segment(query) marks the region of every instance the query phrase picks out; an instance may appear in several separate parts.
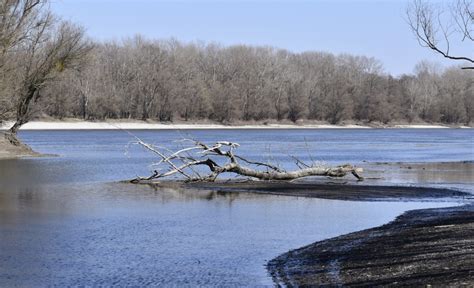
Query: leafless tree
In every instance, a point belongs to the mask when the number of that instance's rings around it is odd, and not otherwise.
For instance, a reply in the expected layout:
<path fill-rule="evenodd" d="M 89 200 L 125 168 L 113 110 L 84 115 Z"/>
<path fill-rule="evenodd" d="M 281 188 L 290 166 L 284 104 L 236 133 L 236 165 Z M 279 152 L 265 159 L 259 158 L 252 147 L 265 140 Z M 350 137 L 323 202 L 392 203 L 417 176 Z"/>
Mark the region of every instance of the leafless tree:
<path fill-rule="evenodd" d="M 462 35 L 462 41 L 468 39 L 474 41 L 474 33 L 473 29 L 474 15 L 474 8 L 472 0 L 459 0 L 451 7 L 451 11 L 453 18 L 454 18 L 459 30 L 458 30 Z"/>
<path fill-rule="evenodd" d="M 16 52 L 16 57 L 18 65 L 18 82 L 16 110 L 16 117 L 14 125 L 9 130 L 8 137 L 11 143 L 19 145 L 19 141 L 16 138 L 16 134 L 19 128 L 29 120 L 31 106 L 39 99 L 41 90 L 49 83 L 55 80 L 64 71 L 78 65 L 85 56 L 90 51 L 90 45 L 84 41 L 84 30 L 67 22 L 63 22 L 58 25 L 54 25 L 54 17 L 48 13 L 39 26 L 38 24 L 33 31 L 28 31 L 31 37 L 24 45 L 22 50 Z"/>
<path fill-rule="evenodd" d="M 11 97 L 15 88 L 12 84 L 16 76 L 15 71 L 16 65 L 16 60 L 12 54 L 18 47 L 23 45 L 32 35 L 30 32 L 37 26 L 41 26 L 43 22 L 47 19 L 47 15 L 38 12 L 47 4 L 47 0 L 5 0 L 0 3 L 0 105 L 0 122 L 11 117 L 13 113 L 14 108 Z"/>
<path fill-rule="evenodd" d="M 426 121 L 431 122 L 468 121 L 471 109 L 469 105 L 469 89 L 464 89 L 462 94 L 453 95 L 452 103 L 441 102 L 448 83 L 442 79 L 449 76 L 443 70 L 423 61 L 417 65 L 414 74 L 397 78 L 385 73 L 380 62 L 370 57 L 312 52 L 296 53 L 269 47 L 254 47 L 242 45 L 226 47 L 214 44 L 192 43 L 182 43 L 172 39 L 157 41 L 138 36 L 123 41 L 98 44 L 91 56 L 93 60 L 79 70 L 63 73 L 41 93 L 40 104 L 48 115 L 55 117 L 75 117 L 91 119 L 123 118 L 147 120 L 170 121 L 174 119 L 191 121 L 207 119 L 230 124 L 240 121 L 295 121 L 307 119 L 325 121 L 335 124 L 351 120 L 386 124 L 391 121 Z M 467 105 L 462 117 L 443 117 L 438 105 L 453 105 L 457 103 Z M 461 71 L 450 76 L 456 78 L 456 82 L 468 88 L 472 80 L 471 71 Z"/>
<path fill-rule="evenodd" d="M 0 3 L 0 72 L 1 76 L 0 91 L 0 99 L 15 103 L 9 107 L 15 108 L 15 123 L 6 135 L 12 144 L 21 144 L 16 137 L 17 130 L 29 120 L 31 107 L 40 97 L 40 91 L 60 75 L 64 71 L 77 65 L 84 56 L 90 49 L 90 45 L 84 41 L 84 30 L 68 22 L 61 22 L 52 15 L 47 6 L 48 0 L 7 0 Z M 8 88 L 5 88 L 5 83 L 8 83 Z M 0 113 L 5 114 L 5 110 Z"/>
<path fill-rule="evenodd" d="M 445 7 L 438 6 L 429 1 L 419 0 L 414 0 L 407 10 L 407 19 L 411 29 L 421 45 L 430 49 L 448 59 L 468 62 L 471 66 L 461 67 L 464 69 L 474 69 L 474 57 L 467 55 L 458 55 L 452 51 L 453 42 L 458 41 L 466 41 L 473 42 L 472 31 L 474 23 L 474 8 L 471 0 L 456 0 L 456 2 L 452 7 L 443 6 Z"/>

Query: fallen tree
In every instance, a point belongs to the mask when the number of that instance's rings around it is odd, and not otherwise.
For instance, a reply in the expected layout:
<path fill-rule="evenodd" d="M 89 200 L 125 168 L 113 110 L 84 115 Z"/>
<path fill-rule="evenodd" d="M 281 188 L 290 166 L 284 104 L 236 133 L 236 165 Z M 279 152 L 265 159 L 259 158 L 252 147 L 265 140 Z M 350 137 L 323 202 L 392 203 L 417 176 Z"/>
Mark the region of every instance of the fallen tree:
<path fill-rule="evenodd" d="M 349 164 L 333 167 L 328 167 L 323 165 L 307 164 L 297 158 L 293 157 L 299 169 L 288 171 L 273 164 L 249 160 L 234 153 L 234 150 L 240 146 L 238 143 L 223 141 L 216 142 L 214 145 L 210 146 L 195 140 L 185 139 L 181 141 L 192 144 L 177 151 L 172 151 L 162 147 L 160 148 L 145 142 L 135 136 L 137 141 L 133 143 L 143 146 L 146 149 L 159 156 L 160 160 L 153 165 L 157 167 L 149 177 L 138 177 L 130 181 L 133 183 L 138 183 L 148 181 L 152 181 L 157 179 L 180 175 L 187 181 L 203 181 L 212 182 L 216 180 L 218 176 L 224 173 L 232 173 L 238 176 L 248 177 L 260 180 L 288 181 L 310 176 L 345 177 L 348 173 L 354 176 L 360 181 L 364 180 L 361 174 L 363 170 Z M 206 166 L 208 169 L 205 175 L 201 175 L 202 171 L 198 171 L 197 166 Z M 160 167 L 165 166 L 164 170 Z"/>

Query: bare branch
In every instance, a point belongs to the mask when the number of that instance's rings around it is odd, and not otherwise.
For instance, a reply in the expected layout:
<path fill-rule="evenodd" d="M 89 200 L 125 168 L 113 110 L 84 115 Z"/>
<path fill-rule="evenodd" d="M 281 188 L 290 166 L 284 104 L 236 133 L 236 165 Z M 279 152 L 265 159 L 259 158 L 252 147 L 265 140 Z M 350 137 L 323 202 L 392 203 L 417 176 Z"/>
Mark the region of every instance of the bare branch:
<path fill-rule="evenodd" d="M 135 136 L 136 140 L 137 138 L 137 143 L 141 145 L 147 149 L 148 150 L 158 155 L 162 158 L 163 162 L 165 162 L 167 163 L 178 172 L 186 177 L 186 178 L 191 179 L 193 178 L 190 176 L 181 169 L 174 164 L 168 157 L 158 150 L 156 149 L 151 145 L 142 141 L 141 139 Z M 183 169 L 187 167 L 187 166 L 183 168 Z"/>
<path fill-rule="evenodd" d="M 290 171 L 285 171 L 274 165 L 257 161 L 252 161 L 240 156 L 234 154 L 233 149 L 239 147 L 239 144 L 225 141 L 220 141 L 211 146 L 201 142 L 193 140 L 193 146 L 187 148 L 183 148 L 167 156 L 149 144 L 144 142 L 135 136 L 139 144 L 143 146 L 148 150 L 162 157 L 158 164 L 167 163 L 170 168 L 167 172 L 160 173 L 156 169 L 150 177 L 139 177 L 131 181 L 135 183 L 168 177 L 179 173 L 187 178 L 187 181 L 215 181 L 218 176 L 223 173 L 232 173 L 241 176 L 254 178 L 262 180 L 284 180 L 289 181 L 304 177 L 313 176 L 342 177 L 350 173 L 360 180 L 364 179 L 360 174 L 363 169 L 354 167 L 348 164 L 335 167 L 311 167 L 294 157 L 293 158 L 306 166 L 298 170 Z M 184 171 L 198 165 L 203 165 L 209 168 L 210 173 L 206 176 L 191 177 Z M 209 157 L 204 160 L 194 160 L 199 157 L 178 157 L 182 153 L 189 153 L 194 150 L 197 155 L 208 155 Z M 263 171 L 241 165 L 236 159 L 243 161 L 248 164 L 258 167 L 265 167 L 270 169 Z M 217 163 L 212 157 L 223 158 L 228 161 L 222 166 Z M 171 161 L 178 158 L 184 164 L 177 166 Z M 230 149 L 224 152 L 221 148 L 226 146 Z"/>
<path fill-rule="evenodd" d="M 236 155 L 235 156 L 235 157 L 249 164 L 252 164 L 258 166 L 263 166 L 271 169 L 278 172 L 284 172 L 284 170 L 274 165 L 267 163 L 260 162 L 256 161 L 251 161 L 244 158 L 240 156 Z"/>
<path fill-rule="evenodd" d="M 409 26 L 416 37 L 420 45 L 428 48 L 448 59 L 459 61 L 465 61 L 474 64 L 474 58 L 468 56 L 458 55 L 453 55 L 450 50 L 452 38 L 451 40 L 450 22 L 446 23 L 440 18 L 444 11 L 436 9 L 431 3 L 420 0 L 414 0 L 411 5 L 407 10 L 407 18 Z M 474 22 L 471 0 L 458 0 L 456 6 L 450 10 L 454 19 L 463 37 L 463 40 L 468 39 L 473 41 L 471 35 L 473 22 Z M 469 66 L 462 69 L 474 69 L 474 67 Z M 435 19 L 435 14 L 437 14 L 437 19 Z"/>

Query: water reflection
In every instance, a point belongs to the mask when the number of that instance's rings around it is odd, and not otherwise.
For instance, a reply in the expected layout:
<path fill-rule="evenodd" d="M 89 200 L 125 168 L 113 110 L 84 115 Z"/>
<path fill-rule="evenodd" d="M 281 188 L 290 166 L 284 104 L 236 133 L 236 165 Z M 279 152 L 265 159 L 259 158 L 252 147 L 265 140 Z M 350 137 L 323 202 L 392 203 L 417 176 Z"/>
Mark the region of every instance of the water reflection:
<path fill-rule="evenodd" d="M 177 199 L 184 201 L 190 201 L 198 199 L 211 201 L 219 198 L 226 201 L 230 204 L 236 199 L 252 199 L 264 197 L 264 196 L 256 194 L 245 194 L 233 193 L 226 191 L 219 191 L 207 189 L 192 189 L 179 185 L 172 185 L 175 187 L 162 187 L 155 185 L 148 184 L 141 185 L 123 183 L 119 184 L 108 184 L 114 186 L 126 186 L 125 190 L 118 190 L 125 193 L 129 197 L 131 196 L 129 192 L 132 191 L 140 191 L 139 195 L 146 195 L 151 193 L 152 196 L 160 199 L 165 202 L 168 201 L 174 201 Z M 117 190 L 113 189 L 112 188 L 114 195 L 117 195 Z M 133 193 L 133 197 L 137 197 L 137 193 Z"/>

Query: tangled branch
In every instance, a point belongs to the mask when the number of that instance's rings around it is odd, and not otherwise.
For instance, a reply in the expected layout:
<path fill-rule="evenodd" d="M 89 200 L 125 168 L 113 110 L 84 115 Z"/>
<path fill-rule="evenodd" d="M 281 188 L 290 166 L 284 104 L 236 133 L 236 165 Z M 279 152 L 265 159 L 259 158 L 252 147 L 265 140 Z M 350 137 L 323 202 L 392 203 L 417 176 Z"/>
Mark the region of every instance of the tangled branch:
<path fill-rule="evenodd" d="M 216 180 L 218 176 L 224 173 L 232 173 L 238 176 L 242 176 L 262 180 L 293 180 L 304 177 L 314 176 L 343 177 L 350 173 L 359 180 L 363 180 L 362 173 L 362 168 L 357 168 L 348 164 L 335 167 L 330 167 L 309 165 L 294 157 L 297 164 L 300 169 L 291 171 L 287 171 L 270 163 L 249 160 L 233 152 L 241 145 L 237 143 L 226 141 L 219 141 L 211 146 L 195 140 L 185 139 L 182 141 L 191 143 L 190 147 L 185 147 L 175 152 L 171 151 L 169 155 L 158 148 L 134 136 L 137 140 L 136 143 L 142 146 L 149 151 L 157 155 L 161 159 L 154 165 L 159 167 L 166 166 L 163 172 L 156 168 L 151 175 L 147 177 L 138 177 L 132 180 L 131 183 L 136 183 L 164 178 L 179 174 L 185 177 L 187 181 L 207 181 L 212 182 Z M 203 176 L 199 174 L 194 168 L 198 166 L 204 166 L 208 168 L 207 174 Z M 242 165 L 241 162 L 247 164 L 247 166 Z"/>

